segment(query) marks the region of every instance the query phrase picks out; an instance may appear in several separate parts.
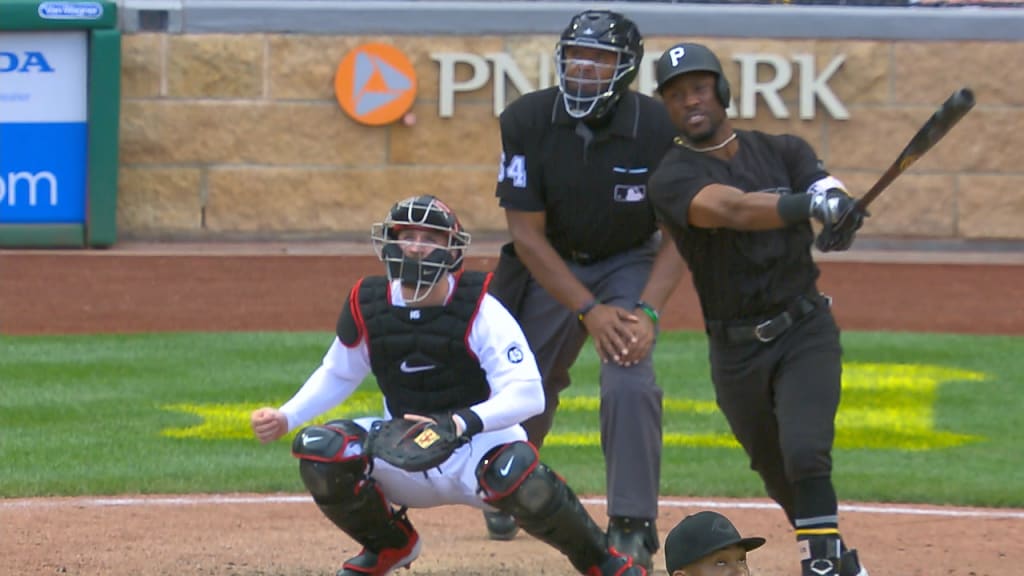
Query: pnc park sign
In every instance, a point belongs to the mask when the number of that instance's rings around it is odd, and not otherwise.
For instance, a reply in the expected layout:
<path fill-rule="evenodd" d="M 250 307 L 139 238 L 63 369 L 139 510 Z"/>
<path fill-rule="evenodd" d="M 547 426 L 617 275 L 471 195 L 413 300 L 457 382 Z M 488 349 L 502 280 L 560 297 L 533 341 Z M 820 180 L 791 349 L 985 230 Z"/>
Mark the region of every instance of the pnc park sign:
<path fill-rule="evenodd" d="M 731 78 L 732 100 L 728 113 L 731 118 L 751 119 L 766 111 L 775 118 L 811 120 L 823 112 L 838 120 L 849 120 L 849 112 L 830 87 L 829 82 L 841 69 L 847 56 L 839 53 L 821 66 L 814 53 L 795 53 L 788 55 L 758 52 L 754 53 L 734 53 L 731 58 L 738 66 L 739 78 Z M 335 93 L 340 105 L 350 117 L 364 124 L 383 125 L 403 119 L 413 105 L 418 84 L 413 65 L 401 51 L 386 44 L 366 44 L 353 49 L 338 66 L 335 79 Z M 438 115 L 444 119 L 456 116 L 456 94 L 478 91 L 490 82 L 494 116 L 498 116 L 513 96 L 557 84 L 557 77 L 551 51 L 534 53 L 536 65 L 528 69 L 537 71 L 530 76 L 524 73 L 522 64 L 507 53 L 433 52 L 428 55 L 437 65 Z M 652 94 L 655 90 L 654 64 L 662 53 L 646 53 L 639 72 L 636 87 L 641 93 Z M 784 101 L 781 92 L 795 83 L 798 96 L 797 103 Z"/>

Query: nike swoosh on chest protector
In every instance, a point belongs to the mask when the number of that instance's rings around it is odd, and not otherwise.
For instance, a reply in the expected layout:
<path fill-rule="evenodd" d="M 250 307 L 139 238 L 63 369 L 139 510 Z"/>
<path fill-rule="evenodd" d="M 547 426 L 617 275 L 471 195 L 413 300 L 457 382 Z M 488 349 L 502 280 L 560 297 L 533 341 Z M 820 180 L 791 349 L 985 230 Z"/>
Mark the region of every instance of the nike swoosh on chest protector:
<path fill-rule="evenodd" d="M 400 366 L 400 370 L 404 373 L 409 373 L 409 374 L 427 371 L 434 369 L 437 366 L 431 365 L 417 365 L 413 366 L 409 365 L 407 361 L 403 361 Z"/>

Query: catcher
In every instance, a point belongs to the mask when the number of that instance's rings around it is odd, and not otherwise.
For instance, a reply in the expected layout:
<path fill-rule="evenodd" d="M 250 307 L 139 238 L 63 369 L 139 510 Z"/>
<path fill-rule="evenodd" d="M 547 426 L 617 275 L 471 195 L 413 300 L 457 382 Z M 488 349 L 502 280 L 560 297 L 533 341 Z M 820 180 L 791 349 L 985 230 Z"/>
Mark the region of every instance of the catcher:
<path fill-rule="evenodd" d="M 292 448 L 303 481 L 323 515 L 364 548 L 343 564 L 338 576 L 385 575 L 411 564 L 420 554 L 421 538 L 406 515 L 407 509 L 459 504 L 511 514 L 522 529 L 564 553 L 579 573 L 594 576 L 646 576 L 646 570 L 608 546 L 607 538 L 565 482 L 540 460 L 519 423 L 544 409 L 544 396 L 538 368 L 521 330 L 509 312 L 487 292 L 490 274 L 460 270 L 470 239 L 453 212 L 437 198 L 427 195 L 404 199 L 393 206 L 384 221 L 373 226 L 371 236 L 376 253 L 386 266 L 387 276 L 364 277 L 352 289 L 338 319 L 336 336 L 320 365 L 291 399 L 278 409 L 263 407 L 251 414 L 252 431 L 262 443 L 271 442 L 347 399 L 371 371 L 384 397 L 385 416 L 335 420 L 305 427 L 295 436 Z"/>

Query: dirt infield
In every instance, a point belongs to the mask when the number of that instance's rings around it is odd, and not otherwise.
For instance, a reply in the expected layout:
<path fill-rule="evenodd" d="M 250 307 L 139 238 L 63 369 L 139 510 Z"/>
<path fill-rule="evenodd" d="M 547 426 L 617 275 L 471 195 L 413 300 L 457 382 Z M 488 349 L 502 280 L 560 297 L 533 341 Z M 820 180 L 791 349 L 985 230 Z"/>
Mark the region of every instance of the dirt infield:
<path fill-rule="evenodd" d="M 151 251 L 60 252 L 0 250 L 0 335 L 159 331 L 164 330 L 332 330 L 339 307 L 355 277 L 380 271 L 380 263 L 366 256 L 315 253 L 274 255 L 247 253 L 177 255 Z M 0 500 L 0 575 L 232 575 L 247 576 L 331 574 L 358 547 L 332 527 L 306 498 L 298 495 L 230 495 L 181 498 Z M 823 261 L 820 287 L 834 297 L 837 318 L 844 329 L 1024 334 L 1024 308 L 1021 304 L 1024 265 L 1008 264 Z M 1005 576 L 1024 572 L 1024 511 L 844 504 L 840 519 L 847 537 L 860 549 L 873 576 Z M 450 507 L 409 513 L 425 539 L 424 553 L 408 575 L 566 575 L 574 573 L 558 553 L 526 535 L 508 544 L 486 541 L 482 520 L 476 510 Z M 659 525 L 662 535 L 686 514 L 712 506 L 719 507 L 746 533 L 766 536 L 770 544 L 750 556 L 753 573 L 762 576 L 796 576 L 796 550 L 781 512 L 766 501 L 712 501 L 670 500 L 663 505 Z M 699 329 L 697 302 L 687 279 L 664 310 L 665 327 Z M 588 507 L 603 524 L 605 511 L 600 496 L 587 499 Z M 470 258 L 469 268 L 490 269 L 493 256 Z"/>

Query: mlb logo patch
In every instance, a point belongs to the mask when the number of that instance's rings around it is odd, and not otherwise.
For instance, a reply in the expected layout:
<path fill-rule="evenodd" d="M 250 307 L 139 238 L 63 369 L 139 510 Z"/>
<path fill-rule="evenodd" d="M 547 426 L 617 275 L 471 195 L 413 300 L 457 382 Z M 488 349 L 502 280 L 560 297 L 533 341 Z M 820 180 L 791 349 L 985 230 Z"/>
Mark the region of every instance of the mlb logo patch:
<path fill-rule="evenodd" d="M 614 200 L 618 202 L 641 202 L 645 200 L 646 196 L 646 185 L 620 185 L 615 185 L 614 192 Z"/>

